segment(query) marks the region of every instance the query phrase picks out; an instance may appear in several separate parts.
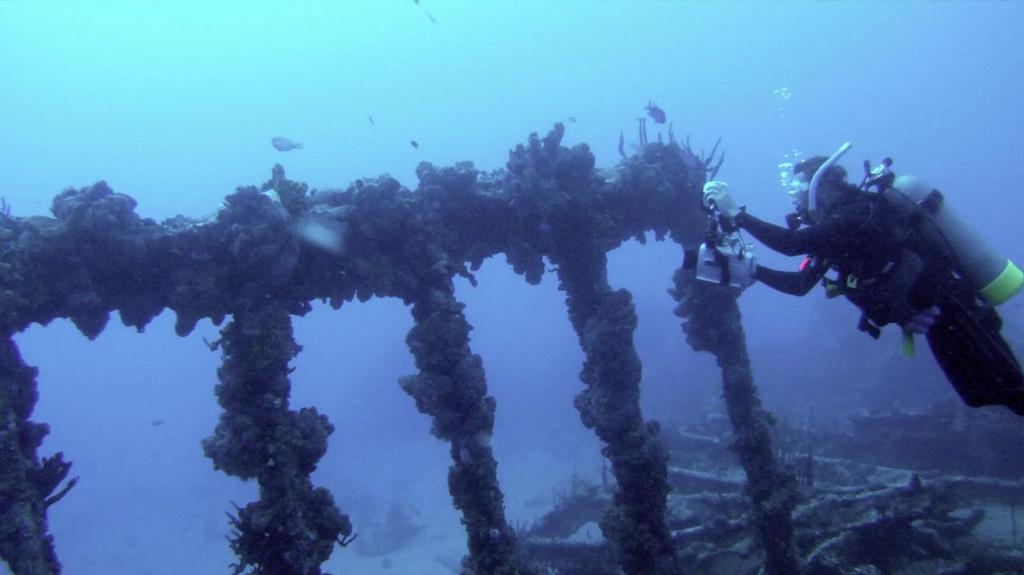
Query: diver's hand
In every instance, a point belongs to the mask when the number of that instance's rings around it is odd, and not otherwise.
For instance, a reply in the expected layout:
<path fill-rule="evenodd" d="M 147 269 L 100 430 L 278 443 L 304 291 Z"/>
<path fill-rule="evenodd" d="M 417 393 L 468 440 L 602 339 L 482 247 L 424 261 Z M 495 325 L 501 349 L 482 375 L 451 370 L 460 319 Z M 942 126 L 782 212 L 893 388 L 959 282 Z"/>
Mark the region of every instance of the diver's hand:
<path fill-rule="evenodd" d="M 727 215 L 719 213 L 717 219 L 720 227 L 723 232 L 727 234 L 731 234 L 739 230 L 742 226 L 740 220 L 741 216 L 745 214 L 745 207 L 740 207 L 735 213 L 734 215 Z"/>
<path fill-rule="evenodd" d="M 937 306 L 931 306 L 930 308 L 917 311 L 907 320 L 901 323 L 902 327 L 910 332 L 924 335 L 928 333 L 932 326 L 936 323 L 937 319 L 940 314 L 940 308 Z"/>
<path fill-rule="evenodd" d="M 713 210 L 717 210 L 720 216 L 732 221 L 739 212 L 737 205 L 730 192 L 727 182 L 713 180 L 705 183 L 703 190 L 703 204 L 706 209 Z"/>

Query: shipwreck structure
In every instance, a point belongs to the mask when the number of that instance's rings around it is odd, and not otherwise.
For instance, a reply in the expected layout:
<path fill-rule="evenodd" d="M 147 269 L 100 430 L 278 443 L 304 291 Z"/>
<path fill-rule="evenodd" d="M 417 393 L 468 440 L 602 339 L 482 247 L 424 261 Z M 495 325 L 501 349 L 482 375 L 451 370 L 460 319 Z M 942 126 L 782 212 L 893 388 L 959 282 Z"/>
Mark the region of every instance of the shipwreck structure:
<path fill-rule="evenodd" d="M 12 337 L 33 323 L 68 317 L 86 337 L 96 338 L 116 310 L 125 324 L 141 330 L 165 308 L 177 314 L 176 333 L 186 337 L 202 318 L 224 326 L 215 345 L 223 354 L 215 392 L 224 412 L 202 447 L 218 470 L 259 484 L 259 499 L 233 512 L 231 546 L 238 558 L 234 573 L 315 575 L 339 543 L 343 547 L 353 538 L 353 525 L 326 488 L 313 486 L 309 476 L 324 453 L 334 426 L 312 406 L 294 410 L 290 404 L 289 363 L 302 349 L 292 336 L 291 316 L 308 313 L 313 300 L 327 300 L 335 310 L 354 298 L 396 297 L 409 306 L 415 322 L 406 340 L 419 372 L 399 381 L 421 412 L 432 418 L 432 433 L 450 444 L 449 490 L 465 527 L 469 550 L 463 572 L 479 575 L 540 573 L 507 522 L 491 442 L 496 403 L 487 390 L 484 367 L 469 345 L 469 326 L 452 286 L 455 274 L 469 278 L 485 259 L 500 253 L 527 282 L 537 284 L 545 272 L 545 258 L 555 266 L 570 320 L 586 358 L 580 376 L 585 387 L 574 400 L 583 424 L 599 436 L 618 486 L 599 522 L 619 570 L 630 575 L 682 573 L 667 518 L 668 460 L 657 422 L 644 420 L 639 403 L 641 366 L 632 341 L 637 320 L 630 294 L 607 283 L 607 253 L 631 237 L 642 240 L 649 231 L 689 249 L 702 242 L 707 218 L 701 209 L 701 187 L 716 165 L 675 140 L 648 144 L 610 170 L 597 170 L 588 146 L 562 147 L 563 126 L 554 129 L 512 149 L 505 169 L 484 174 L 468 162 L 442 168 L 420 163 L 417 188 L 410 191 L 388 176 L 354 181 L 347 189 L 311 191 L 275 166 L 271 180 L 230 193 L 216 216 L 203 222 L 180 217 L 158 223 L 135 214 L 136 201 L 102 183 L 63 192 L 52 201 L 53 218 L 0 216 L 0 500 L 0 556 L 17 575 L 51 575 L 61 572 L 52 537 L 47 534 L 46 510 L 70 489 L 70 465 L 61 454 L 41 459 L 37 451 L 49 429 L 30 419 L 37 398 L 35 369 L 23 363 Z M 728 288 L 695 283 L 679 270 L 672 291 L 691 347 L 715 354 L 721 369 L 729 417 L 735 429 L 734 449 L 747 475 L 746 490 L 760 534 L 766 572 L 773 575 L 800 573 L 790 516 L 796 499 L 796 481 L 775 459 L 769 437 L 770 418 L 763 410 L 752 378 L 738 306 Z"/>

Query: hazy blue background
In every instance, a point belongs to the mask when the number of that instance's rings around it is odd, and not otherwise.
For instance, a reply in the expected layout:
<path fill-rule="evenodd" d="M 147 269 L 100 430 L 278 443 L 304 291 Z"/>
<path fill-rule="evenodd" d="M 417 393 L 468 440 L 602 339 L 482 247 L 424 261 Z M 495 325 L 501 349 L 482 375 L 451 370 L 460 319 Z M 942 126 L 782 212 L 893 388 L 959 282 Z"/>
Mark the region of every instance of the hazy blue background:
<path fill-rule="evenodd" d="M 275 162 L 312 187 L 343 187 L 356 178 L 389 173 L 414 189 L 416 163 L 472 160 L 483 170 L 503 167 L 509 148 L 573 115 L 564 144 L 589 143 L 600 166 L 614 166 L 619 129 L 630 138 L 648 98 L 665 108 L 678 133 L 707 150 L 720 135 L 728 158 L 720 175 L 753 213 L 778 221 L 789 208 L 775 169 L 788 152 L 829 153 L 845 139 L 855 143 L 843 164 L 857 174 L 861 160 L 892 155 L 897 172 L 922 174 L 1011 258 L 1024 262 L 1020 239 L 1023 127 L 1024 3 L 908 3 L 458 2 L 404 1 L 307 4 L 0 3 L 0 192 L 18 216 L 48 213 L 50 199 L 64 188 L 107 180 L 115 190 L 136 197 L 143 217 L 205 216 L 236 186 L 266 181 Z M 198 443 L 213 430 L 219 410 L 212 393 L 218 359 L 199 339 L 218 335 L 207 322 L 186 340 L 173 336 L 173 318 L 165 314 L 141 336 L 113 324 L 93 343 L 63 321 L 18 336 L 26 361 L 40 367 L 40 399 L 34 418 L 53 427 L 42 452 L 64 451 L 83 480 L 49 515 L 67 574 L 224 573 L 232 558 L 224 538 L 229 500 L 243 505 L 255 496 L 255 487 L 214 472 Z M 429 423 L 397 385 L 397 377 L 415 371 L 403 341 L 412 320 L 397 301 L 374 301 L 333 312 L 322 307 L 294 324 L 304 351 L 295 363 L 293 406 L 317 405 L 338 427 L 314 480 L 330 488 L 360 530 L 396 500 L 434 521 L 419 542 L 425 557 L 456 558 L 465 548 L 446 492 L 447 446 L 428 435 Z M 532 519 L 573 473 L 592 479 L 600 475 L 599 445 L 571 407 L 582 359 L 553 277 L 530 287 L 499 258 L 485 263 L 477 289 L 458 283 L 499 410 L 494 441 L 511 521 Z M 926 352 L 911 360 L 899 359 L 896 333 L 877 343 L 856 331 L 857 310 L 844 302 L 826 302 L 819 290 L 800 300 L 755 286 L 741 298 L 755 371 L 767 404 L 782 416 L 799 419 L 948 398 L 952 393 Z M 641 321 L 635 340 L 644 363 L 643 399 L 647 417 L 686 422 L 720 410 L 718 374 L 709 356 L 686 348 L 666 290 L 681 254 L 673 243 L 628 244 L 611 254 L 611 283 L 633 291 Z M 349 549 L 336 552 L 328 567 L 334 574 L 384 572 L 379 559 L 362 560 Z M 439 560 L 417 567 L 398 556 L 388 573 L 444 573 Z M 1004 305 L 1012 342 L 1021 351 L 1021 303 Z M 304 142 L 307 149 L 282 155 L 268 144 L 278 134 Z M 762 262 L 797 265 L 761 249 Z"/>

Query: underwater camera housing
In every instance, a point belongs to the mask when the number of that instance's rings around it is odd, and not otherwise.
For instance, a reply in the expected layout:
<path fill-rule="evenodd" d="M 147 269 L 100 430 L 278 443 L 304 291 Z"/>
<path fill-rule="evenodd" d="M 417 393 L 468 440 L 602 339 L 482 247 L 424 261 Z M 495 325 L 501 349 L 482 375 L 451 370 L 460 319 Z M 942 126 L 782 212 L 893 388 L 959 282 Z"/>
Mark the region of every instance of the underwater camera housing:
<path fill-rule="evenodd" d="M 722 286 L 729 286 L 741 291 L 753 283 L 756 266 L 752 248 L 743 241 L 733 223 L 723 219 L 716 206 L 712 205 L 707 211 L 707 227 L 704 240 L 699 247 L 684 250 L 683 270 L 693 271 L 697 280 Z M 724 232 L 723 227 L 729 230 Z"/>
<path fill-rule="evenodd" d="M 693 270 L 697 280 L 722 286 L 727 285 L 742 291 L 752 283 L 755 266 L 753 251 L 734 235 L 724 236 L 717 243 L 705 242 L 697 249 L 689 249 L 684 252 L 684 270 Z"/>

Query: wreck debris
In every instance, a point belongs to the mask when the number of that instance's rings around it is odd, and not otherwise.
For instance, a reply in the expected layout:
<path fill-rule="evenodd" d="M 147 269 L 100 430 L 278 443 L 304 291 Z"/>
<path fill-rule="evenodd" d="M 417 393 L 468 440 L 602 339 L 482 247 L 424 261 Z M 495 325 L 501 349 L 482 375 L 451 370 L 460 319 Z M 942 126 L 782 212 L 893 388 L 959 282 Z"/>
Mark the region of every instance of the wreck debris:
<path fill-rule="evenodd" d="M 469 351 L 469 324 L 462 313 L 463 305 L 455 299 L 450 276 L 446 278 L 437 277 L 436 285 L 426 285 L 413 306 L 414 326 L 406 338 L 421 373 L 401 379 L 401 387 L 414 398 L 419 411 L 433 417 L 432 433 L 440 439 L 449 441 L 452 460 L 448 482 L 454 504 L 462 513 L 470 552 L 466 566 L 474 573 L 500 574 L 529 573 L 516 557 L 514 533 L 505 520 L 503 497 L 497 481 L 497 466 L 491 446 L 496 401 L 486 394 L 486 384 L 481 358 Z"/>
<path fill-rule="evenodd" d="M 559 265 L 560 290 L 566 291 L 570 319 L 577 333 L 586 358 L 581 378 L 588 387 L 576 397 L 575 403 L 585 427 L 594 429 L 605 445 L 602 452 L 609 460 L 619 488 L 612 507 L 600 521 L 601 529 L 620 555 L 624 572 L 628 575 L 672 572 L 674 553 L 665 519 L 667 490 L 667 456 L 658 437 L 658 422 L 643 420 L 639 405 L 640 364 L 632 340 L 637 321 L 630 294 L 624 290 L 612 291 L 607 282 L 605 253 L 591 246 L 589 254 L 555 254 L 552 259 Z M 592 240 L 587 242 L 585 224 L 577 245 L 593 245 Z M 579 230 L 582 222 L 570 222 L 570 227 Z"/>
<path fill-rule="evenodd" d="M 36 381 L 37 370 L 24 364 L 10 333 L 0 345 L 0 457 L 0 559 L 4 560 L 15 574 L 52 575 L 60 572 L 60 566 L 54 550 L 53 537 L 47 534 L 46 508 L 60 498 L 74 483 L 74 479 L 55 498 L 49 498 L 51 493 L 67 475 L 71 464 L 64 462 L 61 454 L 40 460 L 36 451 L 49 431 L 48 425 L 28 421 L 37 398 Z"/>
<path fill-rule="evenodd" d="M 315 574 L 336 544 L 346 545 L 355 531 L 326 490 L 313 487 L 309 479 L 334 427 L 314 409 L 290 410 L 289 363 L 299 350 L 291 335 L 290 315 L 307 314 L 314 299 L 326 299 L 336 309 L 355 298 L 396 297 L 411 306 L 416 323 L 407 340 L 421 373 L 400 381 L 422 412 L 432 415 L 435 434 L 451 443 L 450 492 L 466 523 L 470 554 L 465 563 L 478 575 L 528 573 L 504 515 L 490 442 L 495 404 L 487 394 L 483 365 L 468 347 L 468 325 L 451 286 L 455 274 L 471 279 L 483 260 L 501 252 L 528 283 L 539 283 L 549 257 L 568 296 L 568 314 L 586 356 L 582 378 L 587 387 L 576 399 L 582 420 L 603 439 L 618 487 L 601 522 L 615 559 L 627 573 L 675 573 L 676 555 L 666 517 L 667 457 L 655 422 L 645 422 L 639 409 L 639 364 L 632 339 L 637 319 L 629 293 L 607 285 L 606 253 L 624 241 L 652 231 L 659 240 L 668 235 L 687 246 L 703 233 L 699 196 L 708 166 L 676 144 L 648 144 L 621 163 L 612 177 L 594 171 L 594 156 L 586 145 L 563 148 L 564 125 L 558 124 L 543 138 L 533 134 L 510 152 L 506 169 L 483 174 L 466 161 L 443 169 L 424 162 L 417 167 L 418 189 L 410 191 L 388 176 L 359 179 L 346 189 L 311 193 L 304 184 L 288 180 L 278 165 L 267 183 L 237 189 L 212 219 L 197 221 L 179 217 L 160 224 L 135 215 L 135 201 L 102 183 L 63 192 L 53 202 L 54 217 L 0 220 L 5 242 L 0 244 L 0 328 L 10 335 L 34 323 L 68 316 L 86 337 L 97 337 L 115 309 L 125 324 L 141 330 L 166 307 L 177 313 L 176 332 L 184 337 L 205 317 L 218 325 L 231 316 L 215 346 L 225 355 L 216 394 L 224 410 L 214 435 L 203 446 L 219 470 L 260 481 L 261 497 L 232 514 L 238 571 Z M 332 226 L 343 249 L 325 250 L 303 240 L 296 225 L 311 219 Z M 40 548 L 47 542 L 44 523 L 17 532 Z M 774 500 L 776 483 L 759 482 L 757 496 Z M 734 383 L 749 400 L 753 384 L 741 377 Z M 32 459 L 38 443 L 28 446 L 25 458 Z M 31 410 L 30 404 L 18 414 L 23 423 Z M 19 381 L 18 394 L 34 388 Z M 778 504 L 766 507 L 780 513 L 788 508 Z"/>
<path fill-rule="evenodd" d="M 629 292 L 612 290 L 607 281 L 606 252 L 612 246 L 601 227 L 580 208 L 549 214 L 554 246 L 548 255 L 557 268 L 560 289 L 567 293 L 568 314 L 586 357 L 581 378 L 588 387 L 576 397 L 575 403 L 585 427 L 594 429 L 605 445 L 602 452 L 610 460 L 619 488 L 612 505 L 599 523 L 605 536 L 613 544 L 626 574 L 668 573 L 673 570 L 674 553 L 665 521 L 665 502 L 668 489 L 666 470 L 667 456 L 659 443 L 657 422 L 644 422 L 639 407 L 640 364 L 633 343 L 636 317 Z M 524 158 L 510 158 L 527 164 L 537 173 L 549 171 L 557 177 L 559 164 L 571 162 L 593 167 L 593 156 L 585 149 L 564 150 L 559 145 L 562 134 L 557 125 L 538 148 L 544 152 Z M 583 206 L 590 199 L 572 187 L 564 187 L 575 205 Z"/>
<path fill-rule="evenodd" d="M 229 543 L 239 559 L 232 572 L 274 575 L 321 575 L 320 565 L 329 558 L 336 543 L 345 547 L 353 536 L 350 519 L 337 508 L 329 491 L 321 487 L 314 488 L 309 477 L 327 448 L 327 438 L 335 429 L 315 408 L 289 409 L 289 363 L 301 348 L 292 339 L 291 321 L 287 312 L 278 307 L 239 311 L 222 332 L 221 346 L 225 362 L 218 372 L 221 383 L 217 385 L 218 401 L 224 409 L 214 435 L 203 441 L 204 452 L 212 459 L 216 468 L 243 479 L 256 478 L 260 487 L 260 500 L 237 509 L 237 515 L 229 516 L 234 531 Z"/>
<path fill-rule="evenodd" d="M 793 475 L 782 470 L 773 455 L 769 430 L 771 421 L 761 404 L 753 378 L 738 306 L 733 293 L 726 289 L 695 281 L 680 271 L 675 274 L 673 295 L 680 303 L 675 312 L 683 319 L 687 342 L 695 351 L 709 351 L 714 355 L 721 370 L 727 411 L 736 433 L 733 446 L 747 475 L 747 492 L 753 503 L 757 525 L 766 554 L 765 568 L 768 575 L 789 575 L 802 572 L 794 544 L 791 514 L 796 502 L 796 481 Z"/>
<path fill-rule="evenodd" d="M 593 485 L 577 477 L 573 477 L 569 490 L 565 493 L 558 496 L 552 509 L 527 529 L 521 530 L 524 538 L 567 539 L 586 523 L 599 521 L 603 512 L 612 502 L 610 495 L 613 491 L 609 487 Z"/>
<path fill-rule="evenodd" d="M 397 501 L 393 501 L 382 518 L 374 524 L 361 526 L 360 532 L 363 536 L 358 539 L 355 548 L 356 553 L 366 556 L 383 556 L 408 546 L 421 534 L 427 524 L 415 509 L 407 506 Z"/>
<path fill-rule="evenodd" d="M 824 575 L 846 575 L 854 573 L 890 573 L 894 575 L 937 573 L 968 575 L 975 573 L 1018 573 L 1024 564 L 1015 527 L 1015 505 L 1024 495 L 1024 486 L 1018 481 L 878 467 L 870 463 L 872 454 L 864 450 L 856 460 L 827 460 L 829 480 L 800 489 L 793 517 L 794 544 L 806 572 Z M 680 572 L 695 575 L 758 575 L 766 559 L 764 547 L 756 544 L 758 514 L 750 498 L 740 493 L 741 483 L 734 479 L 742 470 L 736 451 L 728 448 L 729 431 L 711 420 L 680 429 L 668 425 L 663 439 L 673 461 L 693 468 L 671 466 L 668 525 L 672 532 Z M 565 574 L 614 575 L 620 571 L 606 559 L 613 550 L 606 540 L 578 536 L 607 504 L 607 493 L 597 485 L 577 485 L 575 478 L 571 490 L 521 538 L 521 547 L 539 566 Z M 982 430 L 969 423 L 963 431 L 974 435 Z M 834 439 L 821 439 L 824 449 L 831 450 Z"/>

